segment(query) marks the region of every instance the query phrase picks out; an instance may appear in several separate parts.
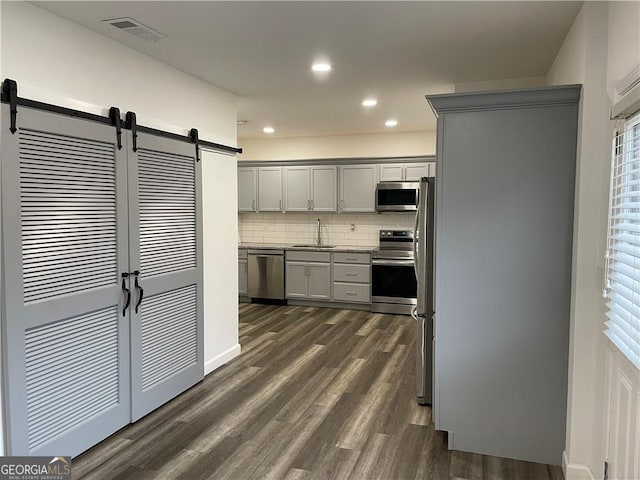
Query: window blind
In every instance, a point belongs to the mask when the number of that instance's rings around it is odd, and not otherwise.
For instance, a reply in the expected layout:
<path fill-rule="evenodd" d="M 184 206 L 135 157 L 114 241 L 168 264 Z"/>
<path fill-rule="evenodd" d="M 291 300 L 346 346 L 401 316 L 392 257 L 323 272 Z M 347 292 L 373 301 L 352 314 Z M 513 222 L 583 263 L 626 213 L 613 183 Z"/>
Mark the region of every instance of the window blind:
<path fill-rule="evenodd" d="M 605 334 L 636 367 L 640 368 L 640 113 L 632 118 L 620 124 L 613 141 L 610 193 L 609 226 L 606 257 L 606 284 L 605 293 L 607 300 L 607 317 Z"/>

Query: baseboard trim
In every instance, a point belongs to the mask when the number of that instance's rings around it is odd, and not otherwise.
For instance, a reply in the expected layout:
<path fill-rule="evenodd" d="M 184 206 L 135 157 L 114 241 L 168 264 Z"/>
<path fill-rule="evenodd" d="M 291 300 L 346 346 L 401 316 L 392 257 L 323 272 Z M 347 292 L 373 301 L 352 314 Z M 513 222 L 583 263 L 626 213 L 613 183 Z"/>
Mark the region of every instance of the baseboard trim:
<path fill-rule="evenodd" d="M 232 347 L 206 362 L 204 368 L 204 374 L 205 376 L 211 373 L 234 358 L 241 354 L 241 348 L 240 344 L 237 344 Z"/>
<path fill-rule="evenodd" d="M 595 477 L 589 467 L 585 465 L 579 464 L 573 464 L 569 463 L 565 451 L 562 456 L 562 466 L 565 480 L 595 480 Z"/>

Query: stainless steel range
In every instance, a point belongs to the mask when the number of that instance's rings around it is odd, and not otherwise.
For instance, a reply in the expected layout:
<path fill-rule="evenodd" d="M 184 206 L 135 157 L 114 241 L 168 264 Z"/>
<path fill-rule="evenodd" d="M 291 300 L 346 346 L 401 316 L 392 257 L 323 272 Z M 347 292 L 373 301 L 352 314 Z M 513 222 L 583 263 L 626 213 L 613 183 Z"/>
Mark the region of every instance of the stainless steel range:
<path fill-rule="evenodd" d="M 414 251 L 413 246 L 414 232 L 410 230 L 381 230 L 379 234 L 379 249 L 373 252 L 372 265 L 372 312 L 384 313 L 403 314 L 409 315 L 417 302 L 417 283 L 414 265 Z"/>

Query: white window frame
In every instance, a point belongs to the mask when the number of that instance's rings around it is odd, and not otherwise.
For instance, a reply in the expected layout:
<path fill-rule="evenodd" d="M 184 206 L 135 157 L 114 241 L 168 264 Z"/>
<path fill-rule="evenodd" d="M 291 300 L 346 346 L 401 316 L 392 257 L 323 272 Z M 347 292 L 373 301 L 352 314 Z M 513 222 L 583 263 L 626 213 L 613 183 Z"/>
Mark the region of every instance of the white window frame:
<path fill-rule="evenodd" d="M 640 112 L 633 116 L 620 124 L 613 141 L 611 175 L 608 232 L 607 238 L 605 295 L 607 308 L 605 336 L 640 370 Z"/>

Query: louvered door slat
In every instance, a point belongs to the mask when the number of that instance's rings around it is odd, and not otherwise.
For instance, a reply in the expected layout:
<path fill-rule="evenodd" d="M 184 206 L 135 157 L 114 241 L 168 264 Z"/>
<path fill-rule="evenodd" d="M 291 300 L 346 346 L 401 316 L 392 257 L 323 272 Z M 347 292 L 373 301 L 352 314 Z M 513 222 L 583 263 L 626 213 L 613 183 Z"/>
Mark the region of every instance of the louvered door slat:
<path fill-rule="evenodd" d="M 65 212 L 81 223 L 85 218 L 93 220 L 99 219 L 108 224 L 116 225 L 116 192 L 115 169 L 113 145 L 103 144 L 99 142 L 77 142 L 72 138 L 59 138 L 60 152 L 64 145 L 75 147 L 75 155 L 67 157 L 67 163 L 51 164 L 43 171 L 41 159 L 50 152 L 45 142 L 32 142 L 39 133 L 21 129 L 20 136 L 20 166 L 21 208 L 23 224 L 37 226 L 41 217 L 57 217 L 60 222 Z M 40 236 L 36 239 L 31 239 L 28 231 L 23 233 L 23 241 L 30 242 L 30 249 L 23 252 L 23 275 L 25 279 L 24 298 L 29 302 L 41 300 L 62 292 L 67 294 L 82 290 L 88 282 L 94 287 L 105 286 L 113 283 L 117 277 L 116 255 L 102 256 L 109 251 L 115 253 L 116 231 L 103 237 L 103 243 L 108 247 L 99 251 L 86 242 L 91 239 L 92 232 L 88 231 L 84 235 L 57 241 L 59 250 L 65 250 L 70 258 L 81 256 L 94 259 L 96 266 L 86 261 L 82 268 L 68 269 L 66 275 L 48 276 L 40 275 L 45 268 L 41 263 L 46 262 L 51 270 L 56 270 L 65 257 L 38 254 L 34 256 L 30 250 L 37 250 L 38 242 L 47 243 L 48 238 Z M 84 185 L 87 180 L 104 186 L 106 195 L 93 194 L 93 198 L 77 198 L 72 201 L 57 198 L 76 184 Z M 78 146 L 82 146 L 88 151 L 93 147 L 91 157 L 100 168 L 82 161 L 86 158 L 79 152 Z M 71 171 L 68 167 L 68 163 L 75 163 L 76 168 Z M 77 285 L 77 290 L 71 289 L 70 285 Z"/>
<path fill-rule="evenodd" d="M 117 329 L 118 311 L 114 307 L 102 312 L 101 318 L 97 319 L 93 316 L 82 316 L 74 319 L 75 333 L 64 343 L 56 342 L 54 336 L 46 342 L 37 342 L 35 346 L 30 342 L 32 332 L 26 331 L 26 342 L 27 404 L 29 427 L 29 447 L 35 448 L 58 433 L 61 425 L 71 416 L 76 424 L 86 421 L 87 417 L 78 415 L 78 411 L 90 404 L 94 404 L 94 398 L 91 394 L 91 387 L 98 386 L 103 392 L 110 391 L 109 401 L 100 406 L 99 411 L 114 406 L 118 399 L 117 357 Z M 86 323 L 96 322 L 103 327 L 98 329 L 99 334 L 109 342 L 111 347 L 100 354 L 88 347 L 95 340 L 96 328 L 85 330 Z M 49 374 L 65 371 L 74 380 L 64 385 L 50 381 Z M 89 366 L 93 366 L 85 376 L 73 376 L 73 370 Z M 65 353 L 76 350 L 85 353 L 77 357 L 64 358 Z M 107 370 L 108 374 L 100 374 L 100 368 L 110 363 L 115 367 Z M 29 382 L 36 370 L 40 382 Z M 37 387 L 44 384 L 48 387 L 34 396 Z M 35 333 L 48 326 L 36 328 Z M 41 400 L 54 398 L 47 403 Z M 59 395 L 55 395 L 56 389 L 60 389 Z"/>
<path fill-rule="evenodd" d="M 130 206 L 130 217 L 135 218 L 130 235 L 132 270 L 141 270 L 140 281 L 146 293 L 139 314 L 132 315 L 132 377 L 133 419 L 136 420 L 203 378 L 202 305 L 202 289 L 201 244 L 197 234 L 201 229 L 200 178 L 200 165 L 195 161 L 193 145 L 139 134 L 137 154 L 128 153 L 136 160 L 130 166 L 130 179 L 135 179 Z"/>
<path fill-rule="evenodd" d="M 140 269 L 144 277 L 169 273 L 181 269 L 196 267 L 195 177 L 195 165 L 192 157 L 165 154 L 155 151 L 140 149 L 138 153 L 139 173 L 138 171 L 140 226 Z M 155 248 L 157 242 L 161 242 L 164 248 L 159 249 Z M 181 262 L 175 262 L 175 258 L 181 258 Z M 174 223 L 181 219 L 183 223 Z"/>
<path fill-rule="evenodd" d="M 128 270 L 127 173 L 125 152 L 116 149 L 113 127 L 22 107 L 17 134 L 2 137 L 3 264 L 6 277 L 6 356 L 5 369 L 9 431 L 7 453 L 14 455 L 76 455 L 125 425 L 130 417 L 129 323 L 121 315 L 119 273 Z M 8 114 L 2 104 L 2 115 Z"/>
<path fill-rule="evenodd" d="M 144 304 L 141 315 L 142 323 L 142 351 L 143 391 L 153 386 L 157 381 L 172 375 L 188 365 L 193 364 L 197 361 L 197 345 L 196 341 L 197 317 L 196 289 L 194 285 L 174 291 L 165 293 L 152 297 Z M 171 305 L 181 301 L 181 305 L 177 308 Z M 182 355 L 175 355 L 178 351 Z"/>

